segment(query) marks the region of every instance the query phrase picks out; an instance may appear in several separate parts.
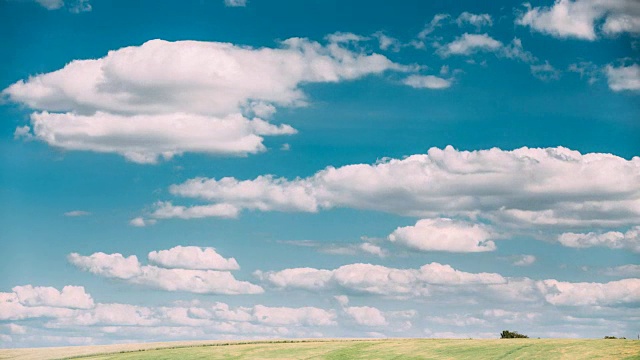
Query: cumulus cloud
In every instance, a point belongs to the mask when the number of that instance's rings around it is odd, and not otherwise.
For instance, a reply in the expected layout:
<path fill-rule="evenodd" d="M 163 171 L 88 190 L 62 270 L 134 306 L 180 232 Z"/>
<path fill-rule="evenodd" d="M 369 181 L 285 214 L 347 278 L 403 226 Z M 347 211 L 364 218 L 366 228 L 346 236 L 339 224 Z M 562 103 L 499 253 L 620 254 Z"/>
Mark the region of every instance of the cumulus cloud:
<path fill-rule="evenodd" d="M 157 219 L 177 218 L 186 219 L 210 217 L 233 218 L 238 216 L 240 209 L 236 206 L 229 204 L 222 204 L 200 205 L 188 207 L 182 206 L 175 206 L 170 202 L 158 202 L 154 204 L 154 211 L 149 215 L 155 219 L 147 220 L 143 219 L 143 223 L 154 221 Z"/>
<path fill-rule="evenodd" d="M 446 79 L 431 75 L 424 76 L 420 75 L 411 75 L 403 80 L 403 83 L 414 88 L 440 89 L 450 88 L 452 81 Z"/>
<path fill-rule="evenodd" d="M 142 217 L 138 217 L 131 219 L 129 223 L 131 226 L 138 227 L 146 227 L 144 226 L 152 225 L 156 223 L 156 219 L 146 219 Z"/>
<path fill-rule="evenodd" d="M 506 279 L 496 273 L 470 273 L 457 270 L 448 265 L 439 264 L 434 262 L 423 266 L 418 269 L 398 269 L 377 265 L 357 263 L 342 266 L 334 270 L 307 268 L 295 268 L 266 272 L 258 271 L 254 274 L 264 282 L 278 288 L 285 288 L 313 290 L 332 288 L 362 293 L 392 296 L 416 296 L 428 294 L 430 285 L 439 285 L 456 286 L 461 285 L 498 284 L 505 283 Z"/>
<path fill-rule="evenodd" d="M 575 233 L 569 232 L 561 234 L 558 238 L 558 242 L 564 246 L 576 248 L 601 247 L 607 247 L 613 249 L 626 249 L 640 254 L 640 226 L 636 226 L 623 233 L 618 231 L 613 231 L 602 233 L 591 232 L 587 233 Z"/>
<path fill-rule="evenodd" d="M 440 324 L 461 327 L 466 327 L 478 325 L 482 325 L 486 324 L 486 320 L 468 315 L 451 314 L 447 316 L 429 316 L 425 319 L 429 322 L 427 323 Z"/>
<path fill-rule="evenodd" d="M 379 48 L 384 51 L 388 50 L 396 52 L 400 50 L 403 45 L 398 39 L 388 36 L 383 32 L 379 31 L 375 33 L 374 32 L 373 37 L 377 38 L 379 42 Z"/>
<path fill-rule="evenodd" d="M 345 313 L 354 320 L 357 324 L 365 326 L 382 326 L 387 325 L 387 321 L 383 313 L 378 309 L 374 307 L 366 306 L 362 306 L 358 307 L 348 307 L 344 308 Z"/>
<path fill-rule="evenodd" d="M 86 211 L 78 210 L 72 210 L 74 211 L 65 212 L 64 215 L 68 217 L 78 217 L 91 215 L 91 213 Z"/>
<path fill-rule="evenodd" d="M 449 146 L 444 149 L 432 148 L 425 154 L 408 156 L 402 159 L 383 159 L 374 164 L 356 164 L 339 167 L 328 167 L 309 177 L 290 180 L 267 175 L 258 177 L 253 180 L 194 178 L 168 188 L 173 195 L 201 200 L 213 205 L 225 204 L 241 210 L 317 212 L 321 210 L 341 207 L 382 211 L 403 215 L 429 218 L 442 217 L 467 218 L 471 220 L 483 219 L 490 223 L 522 228 L 541 227 L 580 227 L 636 225 L 640 220 L 640 156 L 628 160 L 611 154 L 595 153 L 584 154 L 565 148 L 522 148 L 509 151 L 498 149 L 471 151 L 459 151 Z"/>
<path fill-rule="evenodd" d="M 86 293 L 84 287 L 80 286 L 66 286 L 60 291 L 52 287 L 44 287 L 38 286 L 26 285 L 24 286 L 15 286 L 12 290 L 16 295 L 19 302 L 23 305 L 32 307 L 39 306 L 43 306 L 67 308 L 90 308 L 94 306 L 93 298 Z"/>
<path fill-rule="evenodd" d="M 488 301 L 508 303 L 529 303 L 571 306 L 604 306 L 613 307 L 640 302 L 640 279 L 626 279 L 605 283 L 576 283 L 560 281 L 555 279 L 537 280 L 526 278 L 507 278 L 495 273 L 470 273 L 457 270 L 448 265 L 432 263 L 416 269 L 400 269 L 368 264 L 355 264 L 345 265 L 333 270 L 306 268 L 294 268 L 268 272 L 257 271 L 255 275 L 265 283 L 277 288 L 313 290 L 312 291 L 330 290 L 345 293 L 376 295 L 394 298 L 427 297 L 435 301 L 444 299 L 448 301 L 470 299 L 475 302 L 481 299 Z M 485 313 L 485 317 L 501 317 L 506 322 L 535 318 L 535 313 L 513 313 L 497 310 L 490 313 Z M 341 295 L 334 298 L 345 309 L 349 303 L 348 297 Z"/>
<path fill-rule="evenodd" d="M 608 268 L 603 271 L 604 274 L 610 276 L 631 277 L 640 278 L 640 265 L 629 264 L 627 265 L 623 265 L 615 267 Z"/>
<path fill-rule="evenodd" d="M 481 51 L 487 51 L 491 52 L 499 50 L 504 45 L 499 41 L 494 39 L 486 34 L 472 34 L 466 33 L 454 40 L 454 41 L 443 46 L 438 49 L 438 54 L 445 57 L 453 55 L 469 55 Z"/>
<path fill-rule="evenodd" d="M 493 26 L 493 21 L 491 15 L 487 14 L 475 14 L 467 12 L 462 12 L 458 17 L 455 22 L 461 27 L 467 24 L 474 26 L 478 29 L 484 26 Z"/>
<path fill-rule="evenodd" d="M 255 48 L 215 42 L 151 40 L 139 46 L 132 46 L 110 51 L 105 57 L 91 60 L 74 60 L 61 69 L 50 73 L 40 74 L 14 83 L 1 93 L 10 100 L 36 110 L 31 116 L 31 133 L 24 133 L 58 148 L 119 154 L 136 163 L 152 163 L 188 152 L 242 156 L 264 151 L 263 137 L 294 134 L 295 130 L 287 125 L 274 125 L 258 117 L 248 118 L 249 114 L 270 117 L 277 107 L 302 106 L 308 101 L 300 87 L 301 83 L 333 83 L 391 70 L 404 71 L 409 68 L 394 63 L 382 55 L 351 49 L 348 42 L 337 41 L 335 37 L 329 37 L 329 43 L 323 44 L 300 38 L 293 38 L 283 41 L 278 48 Z"/>
<path fill-rule="evenodd" d="M 66 6 L 69 11 L 73 13 L 87 12 L 93 10 L 89 0 L 69 0 L 65 2 L 64 0 L 35 0 L 35 2 L 48 10 L 57 10 L 62 8 Z"/>
<path fill-rule="evenodd" d="M 64 0 L 37 0 L 35 1 L 43 7 L 49 10 L 55 10 L 60 8 L 64 6 Z"/>
<path fill-rule="evenodd" d="M 615 35 L 623 33 L 640 34 L 640 3 L 634 0 L 556 0 L 552 7 L 542 6 L 537 8 L 527 4 L 527 10 L 516 20 L 516 24 L 527 26 L 536 31 L 561 38 L 574 38 L 593 41 L 598 38 L 597 32 L 601 31 L 608 35 Z M 602 22 L 601 28 L 596 26 Z"/>
<path fill-rule="evenodd" d="M 634 63 L 633 65 L 627 66 L 614 67 L 610 65 L 606 65 L 605 71 L 610 89 L 617 92 L 620 91 L 636 91 L 640 90 L 640 65 Z"/>
<path fill-rule="evenodd" d="M 247 3 L 247 0 L 224 0 L 224 2 L 225 6 L 230 7 L 246 7 Z"/>
<path fill-rule="evenodd" d="M 538 313 L 532 312 L 513 311 L 501 309 L 489 309 L 483 311 L 483 317 L 492 321 L 493 322 L 497 320 L 508 324 L 513 323 L 530 322 L 535 319 L 540 315 Z"/>
<path fill-rule="evenodd" d="M 237 262 L 234 258 L 227 259 L 218 254 L 214 248 L 208 247 L 204 248 L 193 246 L 177 246 L 168 250 L 153 251 L 148 254 L 148 258 L 150 262 L 164 268 L 179 268 L 197 270 L 237 270 L 240 268 Z"/>
<path fill-rule="evenodd" d="M 253 309 L 252 314 L 259 322 L 271 325 L 298 325 L 321 326 L 336 325 L 335 319 L 336 315 L 334 311 L 329 311 L 313 307 L 290 308 L 284 307 L 268 307 L 260 305 L 256 305 Z"/>
<path fill-rule="evenodd" d="M 68 257 L 69 262 L 81 269 L 103 277 L 119 279 L 129 283 L 147 286 L 168 291 L 180 291 L 196 293 L 223 294 L 231 295 L 242 294 L 256 294 L 264 292 L 261 287 L 245 281 L 238 281 L 229 271 L 197 270 L 186 268 L 174 268 L 185 263 L 185 256 L 196 261 L 188 266 L 198 268 L 220 266 L 233 267 L 236 259 L 230 259 L 224 264 L 209 251 L 203 250 L 198 251 L 179 249 L 174 248 L 165 252 L 150 252 L 149 257 L 150 261 L 160 265 L 167 265 L 173 268 L 165 268 L 152 265 L 141 265 L 135 255 L 125 257 L 118 253 L 114 254 L 95 253 L 89 256 L 83 256 L 73 252 Z M 215 258 L 216 264 L 209 262 Z"/>
<path fill-rule="evenodd" d="M 160 158 L 168 160 L 185 152 L 194 152 L 223 155 L 239 156 L 258 153 L 266 150 L 262 142 L 263 136 L 286 135 L 296 134 L 296 130 L 287 125 L 276 126 L 258 118 L 250 120 L 239 114 L 234 114 L 221 118 L 217 117 L 183 113 L 123 116 L 99 111 L 87 116 L 70 113 L 50 113 L 45 111 L 31 114 L 31 123 L 34 136 L 52 146 L 68 150 L 80 150 L 104 153 L 116 153 L 135 163 L 148 164 L 157 163 Z"/>
<path fill-rule="evenodd" d="M 28 285 L 14 287 L 11 292 L 0 292 L 0 320 L 21 320 L 25 319 L 46 317 L 53 318 L 63 316 L 69 316 L 79 309 L 90 308 L 94 305 L 92 297 L 84 291 L 84 287 L 78 286 L 66 286 L 61 290 L 51 287 L 44 287 Z"/>
<path fill-rule="evenodd" d="M 530 66 L 531 72 L 535 77 L 539 79 L 544 81 L 557 80 L 560 76 L 560 72 L 551 65 L 547 61 L 541 64 L 535 64 Z"/>
<path fill-rule="evenodd" d="M 556 280 L 546 280 L 538 282 L 538 286 L 545 295 L 546 301 L 553 305 L 576 306 L 602 306 L 635 303 L 640 303 L 640 279 L 624 279 L 605 283 L 576 283 L 564 282 Z"/>
<path fill-rule="evenodd" d="M 532 255 L 520 255 L 515 257 L 512 264 L 515 266 L 529 266 L 536 262 L 536 257 Z"/>
<path fill-rule="evenodd" d="M 426 251 L 469 252 L 479 252 L 492 251 L 496 249 L 495 243 L 489 239 L 492 238 L 492 231 L 486 226 L 482 224 L 473 224 L 462 221 L 458 221 L 446 218 L 438 218 L 436 219 L 424 219 L 420 220 L 413 226 L 400 227 L 388 236 L 389 240 L 417 250 Z"/>
<path fill-rule="evenodd" d="M 555 68 L 547 61 L 543 62 L 528 51 L 524 50 L 521 40 L 515 37 L 510 43 L 505 44 L 497 40 L 486 34 L 472 34 L 466 33 L 451 42 L 443 45 L 436 44 L 437 49 L 436 53 L 443 57 L 448 57 L 454 55 L 459 55 L 468 56 L 476 53 L 483 52 L 494 53 L 497 57 L 521 61 L 529 65 L 533 76 L 544 81 L 554 80 L 558 79 L 560 75 L 560 71 Z"/>

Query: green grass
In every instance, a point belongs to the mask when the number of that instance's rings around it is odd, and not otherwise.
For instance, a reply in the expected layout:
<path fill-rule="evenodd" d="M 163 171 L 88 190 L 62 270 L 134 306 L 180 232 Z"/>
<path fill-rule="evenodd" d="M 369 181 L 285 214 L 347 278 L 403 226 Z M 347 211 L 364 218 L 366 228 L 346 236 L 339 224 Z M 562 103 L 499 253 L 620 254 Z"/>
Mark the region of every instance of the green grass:
<path fill-rule="evenodd" d="M 63 349 L 54 349 L 38 352 L 43 349 L 0 350 L 0 359 L 72 358 L 98 360 L 155 359 L 159 360 L 174 359 L 194 360 L 199 359 L 385 359 L 471 359 L 475 360 L 496 359 L 640 359 L 640 341 L 628 340 L 546 339 L 461 340 L 424 339 L 390 339 L 386 340 L 341 340 L 281 342 L 231 342 L 175 344 L 167 343 L 141 345 L 137 351 L 135 346 L 128 345 L 124 350 L 118 350 L 118 346 L 96 348 L 91 355 L 91 347 L 84 347 L 83 351 L 65 354 Z M 74 354 L 90 354 L 73 357 Z"/>

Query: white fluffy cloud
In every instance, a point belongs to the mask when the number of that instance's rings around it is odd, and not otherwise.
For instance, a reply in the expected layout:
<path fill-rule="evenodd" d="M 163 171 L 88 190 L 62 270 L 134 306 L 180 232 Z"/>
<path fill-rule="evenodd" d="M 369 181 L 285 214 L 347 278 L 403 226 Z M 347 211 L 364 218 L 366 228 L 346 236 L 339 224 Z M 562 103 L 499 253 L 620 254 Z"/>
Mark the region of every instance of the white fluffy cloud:
<path fill-rule="evenodd" d="M 420 220 L 413 226 L 400 227 L 388 236 L 389 240 L 417 250 L 426 251 L 469 252 L 477 252 L 492 251 L 496 249 L 495 243 L 490 240 L 493 234 L 489 228 L 482 224 L 474 224 L 462 221 L 458 221 L 446 218 L 439 218 L 435 219 L 424 219 Z"/>
<path fill-rule="evenodd" d="M 272 325 L 298 325 L 321 326 L 336 325 L 335 319 L 336 315 L 334 311 L 329 311 L 313 307 L 290 308 L 284 307 L 268 307 L 260 305 L 256 305 L 253 309 L 252 313 L 254 318 L 261 323 Z"/>
<path fill-rule="evenodd" d="M 247 0 L 224 0 L 224 2 L 225 6 L 230 7 L 246 7 L 247 3 Z"/>
<path fill-rule="evenodd" d="M 141 275 L 141 266 L 136 256 L 132 255 L 127 258 L 120 254 L 107 254 L 100 252 L 87 256 L 82 256 L 76 253 L 72 253 L 68 255 L 68 261 L 72 264 L 85 271 L 88 271 L 96 275 L 112 278 L 125 279 L 129 279 Z"/>
<path fill-rule="evenodd" d="M 520 25 L 528 26 L 537 31 L 561 38 L 569 37 L 586 40 L 594 40 L 598 37 L 596 24 L 603 22 L 601 31 L 608 35 L 614 35 L 627 32 L 634 34 L 640 33 L 640 3 L 635 0 L 556 0 L 552 7 L 531 7 L 529 4 L 527 10 L 515 22 Z"/>
<path fill-rule="evenodd" d="M 400 269 L 368 264 L 355 264 L 345 265 L 333 270 L 304 268 L 267 272 L 258 271 L 254 274 L 264 282 L 278 288 L 314 290 L 332 290 L 397 298 L 420 297 L 428 297 L 435 300 L 462 301 L 469 297 L 475 301 L 482 298 L 506 303 L 523 302 L 569 306 L 607 306 L 612 307 L 640 302 L 640 279 L 625 279 L 604 283 L 573 283 L 553 279 L 541 280 L 534 280 L 527 278 L 507 278 L 495 273 L 470 273 L 457 270 L 448 265 L 432 263 L 416 269 Z M 495 312 L 484 316 L 506 317 L 515 321 L 522 318 L 523 314 L 503 313 Z M 347 307 L 349 300 L 345 295 L 334 297 L 343 308 Z M 527 315 L 523 318 L 530 319 L 536 315 Z"/>
<path fill-rule="evenodd" d="M 44 306 L 66 308 L 90 308 L 94 306 L 93 298 L 86 293 L 84 287 L 80 286 L 66 286 L 60 291 L 52 287 L 44 287 L 38 286 L 26 285 L 24 286 L 15 286 L 12 290 L 16 295 L 19 302 L 24 305 L 32 307 L 37 306 Z"/>
<path fill-rule="evenodd" d="M 256 294 L 264 292 L 261 287 L 245 281 L 238 281 L 229 271 L 197 270 L 173 267 L 184 264 L 185 256 L 196 261 L 188 266 L 190 267 L 221 266 L 232 267 L 236 259 L 229 259 L 224 265 L 217 259 L 215 264 L 210 262 L 216 257 L 210 252 L 202 251 L 198 254 L 193 251 L 173 248 L 166 253 L 158 252 L 150 252 L 149 257 L 150 261 L 172 267 L 166 268 L 150 265 L 141 265 L 135 255 L 125 257 L 120 254 L 113 254 L 95 253 L 89 256 L 82 256 L 74 252 L 68 256 L 68 260 L 80 269 L 91 272 L 96 275 L 123 280 L 129 283 L 148 286 L 168 291 L 180 291 L 196 293 L 225 294 L 229 295 L 242 294 Z"/>
<path fill-rule="evenodd" d="M 235 155 L 245 155 L 264 151 L 263 136 L 295 134 L 294 129 L 286 125 L 277 126 L 258 118 L 248 118 L 249 115 L 270 116 L 277 106 L 298 106 L 306 104 L 306 96 L 300 88 L 302 83 L 343 81 L 391 70 L 403 71 L 408 69 L 392 62 L 384 56 L 350 49 L 348 43 L 333 41 L 330 36 L 329 44 L 322 44 L 299 38 L 284 40 L 279 48 L 255 48 L 215 42 L 151 40 L 141 45 L 110 51 L 105 57 L 91 60 L 74 60 L 61 69 L 50 73 L 41 74 L 16 82 L 1 92 L 11 100 L 40 111 L 31 115 L 32 136 L 53 146 L 68 150 L 81 150 L 119 154 L 134 162 L 151 163 L 187 152 Z"/>
<path fill-rule="evenodd" d="M 227 259 L 218 254 L 214 248 L 208 247 L 204 248 L 193 246 L 177 246 L 168 250 L 153 251 L 148 254 L 149 261 L 161 267 L 168 268 L 179 268 L 197 270 L 237 270 L 240 268 L 237 262 L 234 258 Z"/>
<path fill-rule="evenodd" d="M 588 232 L 590 233 L 574 233 L 570 232 L 561 234 L 558 238 L 558 242 L 564 246 L 576 248 L 601 247 L 607 247 L 613 249 L 627 249 L 640 254 L 640 226 L 636 226 L 623 233 L 618 231 L 612 231 L 604 233 Z"/>
<path fill-rule="evenodd" d="M 52 318 L 64 316 L 70 316 L 78 309 L 93 307 L 93 300 L 89 294 L 85 293 L 84 288 L 80 286 L 66 286 L 60 291 L 51 287 L 35 287 L 31 285 L 15 286 L 10 293 L 0 292 L 0 320 L 18 320 L 34 318 L 47 317 Z"/>
<path fill-rule="evenodd" d="M 387 324 L 387 321 L 383 313 L 378 309 L 374 307 L 366 306 L 362 306 L 358 307 L 348 307 L 344 308 L 345 313 L 353 319 L 357 324 L 365 326 L 383 326 Z"/>
<path fill-rule="evenodd" d="M 514 266 L 529 266 L 536 262 L 536 257 L 532 255 L 520 255 L 516 257 L 515 256 L 513 263 Z"/>
<path fill-rule="evenodd" d="M 263 136 L 296 134 L 295 130 L 287 125 L 276 126 L 258 118 L 250 120 L 239 114 L 229 115 L 223 118 L 185 113 L 123 116 L 99 111 L 91 115 L 85 116 L 72 113 L 58 113 L 40 112 L 31 114 L 31 124 L 34 136 L 52 146 L 68 150 L 83 150 L 104 153 L 116 153 L 135 163 L 156 163 L 160 157 L 167 160 L 186 152 L 194 152 L 237 156 L 256 153 L 264 151 Z"/>
<path fill-rule="evenodd" d="M 35 1 L 43 7 L 49 10 L 55 10 L 60 8 L 64 6 L 64 0 L 37 0 Z"/>
<path fill-rule="evenodd" d="M 450 80 L 431 75 L 424 76 L 420 75 L 411 75 L 403 80 L 403 83 L 414 88 L 442 89 L 449 88 L 451 85 L 452 81 Z"/>
<path fill-rule="evenodd" d="M 538 282 L 538 286 L 545 295 L 546 301 L 554 305 L 577 306 L 587 306 L 591 305 L 602 306 L 633 303 L 640 303 L 640 279 L 624 279 L 605 283 L 573 283 L 554 280 L 546 280 Z"/>
<path fill-rule="evenodd" d="M 354 292 L 394 296 L 415 296 L 428 294 L 430 285 L 443 285 L 448 286 L 501 284 L 506 282 L 506 278 L 494 273 L 470 273 L 457 270 L 448 265 L 436 263 L 427 264 L 417 269 L 399 269 L 369 264 L 358 263 L 342 266 L 334 270 L 307 268 L 295 268 L 278 271 L 266 272 L 257 271 L 255 275 L 264 282 L 279 288 L 296 288 L 310 290 L 319 290 L 329 288 L 336 288 Z"/>
<path fill-rule="evenodd" d="M 492 223 L 517 227 L 580 227 L 636 225 L 640 220 L 640 156 L 628 160 L 611 154 L 595 153 L 584 154 L 565 148 L 522 148 L 509 151 L 498 149 L 471 151 L 459 151 L 449 146 L 444 149 L 432 148 L 425 154 L 409 156 L 402 159 L 383 159 L 372 165 L 358 164 L 326 168 L 309 177 L 290 180 L 261 175 L 253 180 L 195 178 L 170 187 L 170 192 L 176 196 L 194 198 L 215 205 L 225 204 L 241 210 L 316 212 L 320 210 L 341 207 L 374 210 L 419 217 L 466 217 L 470 219 L 484 219 Z"/>
<path fill-rule="evenodd" d="M 606 66 L 605 71 L 610 89 L 614 91 L 636 91 L 640 90 L 640 65 L 636 64 L 633 64 L 629 66 L 614 67 L 610 65 Z"/>
<path fill-rule="evenodd" d="M 445 45 L 437 50 L 441 56 L 460 55 L 469 55 L 481 51 L 487 51 L 492 52 L 501 49 L 503 45 L 500 41 L 494 39 L 486 34 L 473 34 L 465 33 L 452 42 Z"/>
<path fill-rule="evenodd" d="M 456 20 L 456 23 L 461 27 L 465 25 L 465 24 L 469 24 L 474 26 L 479 29 L 483 26 L 493 26 L 493 21 L 491 15 L 487 14 L 475 14 L 467 12 L 464 12 L 460 14 Z"/>

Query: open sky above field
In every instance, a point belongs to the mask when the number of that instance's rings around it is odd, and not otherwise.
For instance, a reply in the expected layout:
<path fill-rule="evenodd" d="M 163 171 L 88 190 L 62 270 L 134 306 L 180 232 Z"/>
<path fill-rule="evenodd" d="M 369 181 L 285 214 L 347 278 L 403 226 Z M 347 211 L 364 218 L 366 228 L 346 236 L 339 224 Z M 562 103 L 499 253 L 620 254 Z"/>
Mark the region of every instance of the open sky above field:
<path fill-rule="evenodd" d="M 640 4 L 634 0 L 496 1 L 178 0 L 0 0 L 0 199 L 0 347 L 15 347 L 175 340 L 310 337 L 496 337 L 506 328 L 537 337 L 635 337 L 640 331 Z"/>

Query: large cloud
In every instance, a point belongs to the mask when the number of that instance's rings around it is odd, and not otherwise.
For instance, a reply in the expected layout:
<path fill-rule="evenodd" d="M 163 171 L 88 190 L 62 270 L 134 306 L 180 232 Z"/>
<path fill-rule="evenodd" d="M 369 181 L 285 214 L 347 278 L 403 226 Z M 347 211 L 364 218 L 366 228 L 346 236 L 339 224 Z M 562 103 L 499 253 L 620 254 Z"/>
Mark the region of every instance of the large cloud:
<path fill-rule="evenodd" d="M 475 252 L 479 252 L 492 251 L 496 249 L 495 243 L 489 240 L 493 234 L 489 228 L 482 224 L 475 224 L 444 218 L 437 219 L 424 219 L 420 220 L 413 226 L 400 227 L 393 231 L 389 236 L 389 240 L 421 251 Z"/>
<path fill-rule="evenodd" d="M 90 308 L 94 306 L 93 298 L 86 293 L 84 287 L 80 286 L 66 286 L 60 291 L 52 287 L 44 287 L 38 286 L 26 285 L 24 286 L 15 286 L 12 290 L 16 295 L 20 303 L 27 306 L 45 306 L 67 308 Z"/>
<path fill-rule="evenodd" d="M 4 90 L 3 95 L 30 108 L 45 111 L 32 113 L 31 124 L 35 138 L 62 149 L 117 153 L 137 163 L 154 163 L 161 157 L 167 158 L 187 152 L 242 155 L 264 151 L 263 136 L 291 134 L 296 131 L 287 125 L 276 126 L 258 118 L 248 119 L 247 115 L 268 116 L 274 112 L 274 106 L 301 106 L 307 101 L 299 86 L 303 83 L 344 81 L 390 70 L 407 70 L 383 56 L 351 49 L 347 43 L 330 36 L 327 45 L 296 37 L 283 41 L 280 48 L 255 48 L 215 42 L 151 40 L 139 46 L 133 46 L 111 51 L 103 58 L 87 60 L 74 60 L 59 70 L 18 81 Z M 22 127 L 21 134 L 28 135 L 26 128 Z"/>
<path fill-rule="evenodd" d="M 598 38 L 596 25 L 603 21 L 601 31 L 608 35 L 614 35 L 627 32 L 634 34 L 640 33 L 640 2 L 633 0 L 556 0 L 552 7 L 528 7 L 527 11 L 520 16 L 515 22 L 520 25 L 528 26 L 537 31 L 561 38 L 569 37 L 586 40 L 594 40 Z"/>
<path fill-rule="evenodd" d="M 545 299 L 550 303 L 554 305 L 577 306 L 593 305 L 600 306 L 633 303 L 640 303 L 640 279 L 625 279 L 606 283 L 573 283 L 554 280 L 546 280 L 538 282 L 538 285 L 545 294 Z"/>
<path fill-rule="evenodd" d="M 457 270 L 448 265 L 432 263 L 416 269 L 400 269 L 368 264 L 355 264 L 345 265 L 333 270 L 305 268 L 266 272 L 258 271 L 254 274 L 264 282 L 278 288 L 311 290 L 315 291 L 328 290 L 394 297 L 428 297 L 435 302 L 441 300 L 452 302 L 470 298 L 474 301 L 482 299 L 507 303 L 529 302 L 541 304 L 572 306 L 616 306 L 640 302 L 640 279 L 626 279 L 604 283 L 573 283 L 554 279 L 534 280 L 527 278 L 507 278 L 495 273 L 470 273 Z M 342 296 L 335 297 L 344 308 L 347 304 L 349 298 Z"/>
<path fill-rule="evenodd" d="M 236 260 L 233 258 L 226 259 L 216 252 L 214 248 L 204 248 L 193 246 L 177 246 L 168 250 L 153 251 L 148 254 L 149 261 L 162 267 L 169 268 L 178 268 L 198 270 L 238 270 L 239 266 Z"/>
<path fill-rule="evenodd" d="M 626 249 L 640 254 L 640 226 L 636 226 L 625 232 L 613 231 L 602 233 L 591 232 L 587 233 L 574 233 L 570 232 L 561 234 L 558 238 L 558 242 L 565 246 L 576 248 L 601 247 L 607 247 L 613 249 Z"/>
<path fill-rule="evenodd" d="M 225 294 L 229 295 L 242 294 L 256 294 L 264 292 L 261 287 L 245 281 L 239 281 L 228 271 L 198 270 L 174 267 L 184 264 L 184 259 L 179 256 L 199 256 L 192 251 L 184 252 L 180 249 L 173 248 L 166 253 L 150 252 L 149 259 L 157 264 L 172 267 L 166 268 L 150 265 L 141 265 L 135 255 L 125 257 L 118 253 L 114 254 L 95 253 L 89 256 L 84 256 L 74 253 L 68 255 L 68 260 L 80 269 L 91 272 L 96 275 L 123 280 L 129 283 L 144 285 L 168 291 L 182 291 L 196 293 Z M 198 255 L 204 257 L 191 264 L 191 268 L 218 267 L 224 265 L 210 263 L 213 258 L 210 252 L 203 251 Z M 232 267 L 233 263 L 224 263 L 225 267 Z"/>
<path fill-rule="evenodd" d="M 584 154 L 565 148 L 522 148 L 510 151 L 498 149 L 471 151 L 459 151 L 449 146 L 444 149 L 432 148 L 426 154 L 414 155 L 401 159 L 383 159 L 374 164 L 357 164 L 340 167 L 328 167 L 309 177 L 291 180 L 269 176 L 259 176 L 253 180 L 194 178 L 170 187 L 170 192 L 176 196 L 198 199 L 214 205 L 224 205 L 239 210 L 315 212 L 325 209 L 343 207 L 374 210 L 419 217 L 466 217 L 470 219 L 484 219 L 493 223 L 517 227 L 579 227 L 636 225 L 640 220 L 640 156 L 628 160 L 611 154 L 593 153 Z M 163 209 L 162 217 L 151 212 L 150 217 L 166 218 L 169 211 Z M 183 210 L 178 217 L 185 218 Z"/>
<path fill-rule="evenodd" d="M 92 297 L 86 293 L 82 286 L 66 286 L 61 290 L 51 287 L 46 287 L 27 285 L 14 287 L 11 292 L 0 292 L 0 320 L 18 320 L 45 317 L 56 318 L 54 317 L 71 316 L 78 309 L 85 309 L 93 307 L 94 303 Z"/>
<path fill-rule="evenodd" d="M 264 282 L 279 288 L 296 288 L 310 290 L 317 290 L 331 288 L 342 289 L 353 292 L 393 296 L 424 295 L 428 293 L 430 285 L 441 285 L 448 286 L 502 284 L 506 282 L 506 278 L 494 273 L 470 273 L 457 270 L 448 265 L 436 263 L 427 264 L 417 269 L 399 269 L 376 265 L 359 263 L 342 266 L 334 270 L 307 268 L 296 268 L 267 272 L 258 271 L 254 274 Z"/>

